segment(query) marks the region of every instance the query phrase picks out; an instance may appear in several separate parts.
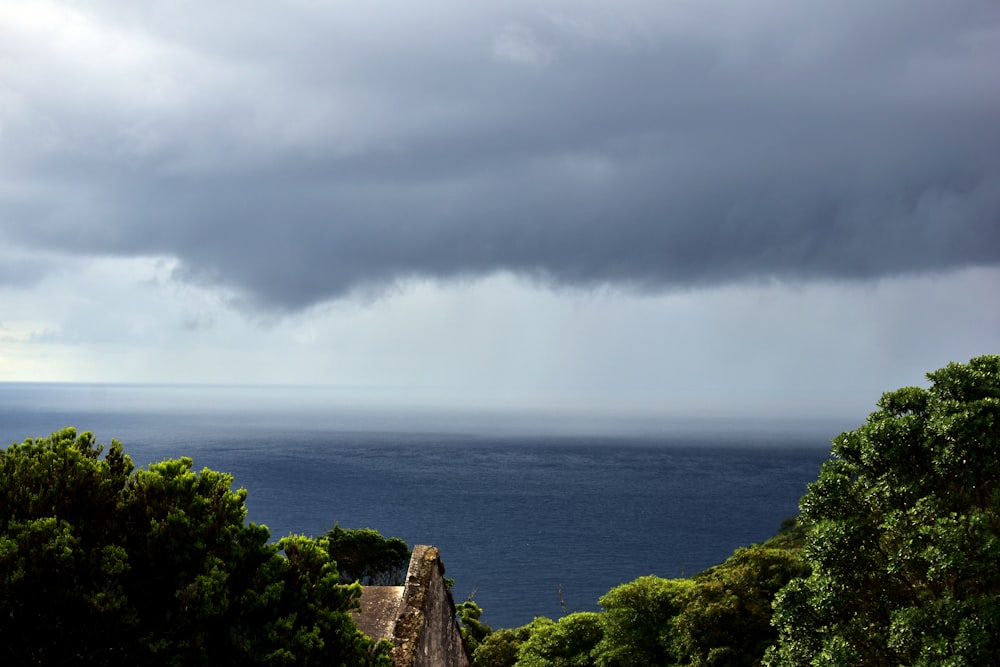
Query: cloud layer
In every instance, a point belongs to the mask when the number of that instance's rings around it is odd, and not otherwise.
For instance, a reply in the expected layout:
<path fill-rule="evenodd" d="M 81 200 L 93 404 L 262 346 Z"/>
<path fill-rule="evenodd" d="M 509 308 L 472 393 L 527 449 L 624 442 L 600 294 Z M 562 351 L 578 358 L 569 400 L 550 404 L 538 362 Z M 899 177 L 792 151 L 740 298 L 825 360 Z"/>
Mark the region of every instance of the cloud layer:
<path fill-rule="evenodd" d="M 879 3 L 763 2 L 484 2 L 261 2 L 252 11 L 237 3 L 119 3 L 6 2 L 0 10 L 0 240 L 12 262 L 36 253 L 171 258 L 177 278 L 224 288 L 246 302 L 274 310 L 293 310 L 417 277 L 449 280 L 511 271 L 554 284 L 588 287 L 606 284 L 653 290 L 765 280 L 861 279 L 1000 264 L 1000 6 L 993 0 L 893 0 Z M 0 272 L 6 285 L 29 280 L 10 262 Z"/>

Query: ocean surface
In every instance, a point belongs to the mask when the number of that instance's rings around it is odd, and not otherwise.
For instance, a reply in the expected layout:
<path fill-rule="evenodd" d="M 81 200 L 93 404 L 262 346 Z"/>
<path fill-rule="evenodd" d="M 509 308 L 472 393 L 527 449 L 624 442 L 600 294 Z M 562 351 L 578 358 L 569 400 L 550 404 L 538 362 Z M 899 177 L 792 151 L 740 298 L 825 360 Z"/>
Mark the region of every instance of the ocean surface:
<path fill-rule="evenodd" d="M 598 598 L 614 586 L 648 574 L 670 577 L 689 576 L 727 558 L 735 548 L 762 541 L 775 533 L 782 519 L 797 513 L 797 502 L 829 453 L 829 439 L 851 425 L 758 423 L 744 425 L 718 420 L 652 423 L 500 413 L 458 414 L 418 408 L 391 410 L 351 402 L 349 390 L 323 393 L 309 388 L 272 390 L 225 387 L 171 387 L 0 383 L 0 440 L 3 445 L 70 426 L 94 432 L 100 442 L 120 439 L 137 465 L 185 455 L 193 457 L 196 469 L 207 467 L 234 474 L 234 486 L 248 489 L 249 520 L 267 525 L 275 538 L 289 533 L 322 534 L 336 523 L 349 528 L 369 527 L 414 544 L 439 546 L 457 602 L 471 597 L 485 610 L 482 620 L 496 628 L 519 626 L 540 615 L 556 618 L 568 611 L 596 610 Z"/>

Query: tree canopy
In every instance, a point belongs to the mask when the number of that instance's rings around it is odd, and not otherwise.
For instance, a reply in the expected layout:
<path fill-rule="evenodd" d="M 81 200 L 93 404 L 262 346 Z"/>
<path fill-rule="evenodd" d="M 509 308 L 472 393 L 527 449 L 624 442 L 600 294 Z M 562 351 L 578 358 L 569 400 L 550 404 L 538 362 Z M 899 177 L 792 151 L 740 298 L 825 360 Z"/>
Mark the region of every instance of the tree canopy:
<path fill-rule="evenodd" d="M 360 585 L 341 583 L 328 538 L 289 536 L 270 544 L 268 528 L 246 522 L 245 489 L 231 490 L 232 476 L 206 469 L 196 474 L 191 458 L 169 459 L 137 470 L 116 440 L 105 454 L 91 434 L 65 429 L 47 438 L 29 439 L 0 451 L 0 637 L 0 661 L 4 664 L 204 665 L 284 665 L 389 664 L 372 641 L 358 631 L 348 613 L 358 605 Z"/>
<path fill-rule="evenodd" d="M 681 665 L 691 667 L 753 667 L 760 664 L 765 650 L 778 636 L 771 624 L 773 595 L 794 578 L 806 575 L 809 569 L 798 554 L 801 543 L 794 521 L 766 543 L 737 550 L 729 559 L 688 579 L 666 579 L 650 575 L 619 585 L 600 598 L 601 611 L 571 613 L 555 621 L 541 616 L 521 628 L 493 632 L 481 637 L 473 654 L 475 667 L 619 667 L 635 665 Z"/>
<path fill-rule="evenodd" d="M 386 538 L 371 528 L 353 529 L 345 529 L 336 524 L 327 534 L 330 555 L 336 561 L 342 583 L 358 582 L 362 585 L 404 585 L 411 554 L 408 544 L 398 538 Z"/>
<path fill-rule="evenodd" d="M 1000 664 L 1000 355 L 990 354 L 928 373 L 928 388 L 909 387 L 885 393 L 863 426 L 834 438 L 831 457 L 800 501 L 800 516 L 783 524 L 778 535 L 765 543 L 738 550 L 725 562 L 685 580 L 645 576 L 612 589 L 599 600 L 604 610 L 592 616 L 569 615 L 557 621 L 541 618 L 514 630 L 499 630 L 481 639 L 474 664 L 492 667 L 649 664 L 687 666 L 853 667 L 912 666 L 968 667 Z"/>
<path fill-rule="evenodd" d="M 476 665 L 543 667 L 649 665 L 768 667 L 973 666 L 1000 662 L 1000 358 L 993 354 L 928 373 L 928 388 L 908 387 L 884 394 L 864 425 L 833 440 L 832 456 L 800 501 L 800 517 L 785 523 L 773 540 L 736 551 L 727 561 L 685 580 L 645 576 L 613 588 L 599 600 L 603 611 L 568 614 L 557 621 L 540 617 L 520 628 L 492 631 L 471 599 L 457 607 Z M 267 528 L 246 522 L 246 490 L 232 490 L 232 476 L 206 469 L 196 474 L 191 458 L 169 459 L 137 470 L 117 441 L 106 451 L 89 434 L 67 429 L 46 438 L 26 440 L 0 451 L 0 660 L 3 664 L 210 665 L 389 664 L 383 649 L 357 631 L 348 613 L 358 605 L 361 583 L 394 583 L 403 576 L 410 551 L 401 540 L 382 538 L 376 531 L 334 528 L 319 539 L 292 535 L 270 544 Z"/>
<path fill-rule="evenodd" d="M 833 455 L 801 501 L 801 519 L 808 532 L 804 553 L 813 570 L 810 577 L 794 581 L 777 596 L 775 617 L 780 639 L 767 658 L 772 667 L 808 665 L 850 666 L 947 665 L 952 667 L 1000 664 L 1000 375 L 1000 355 L 973 358 L 968 364 L 954 363 L 928 374 L 928 388 L 908 387 L 884 394 L 864 425 L 833 440 Z"/>

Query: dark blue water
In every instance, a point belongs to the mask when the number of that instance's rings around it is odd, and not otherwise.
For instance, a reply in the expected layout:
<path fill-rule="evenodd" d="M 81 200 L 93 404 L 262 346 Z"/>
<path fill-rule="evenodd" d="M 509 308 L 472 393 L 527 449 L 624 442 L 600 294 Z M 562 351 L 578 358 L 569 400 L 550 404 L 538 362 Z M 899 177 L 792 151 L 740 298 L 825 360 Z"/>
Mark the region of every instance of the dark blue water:
<path fill-rule="evenodd" d="M 275 409 L 240 408 L 216 395 L 229 390 L 176 389 L 191 400 L 175 401 L 152 389 L 0 384 L 0 437 L 5 444 L 71 425 L 94 432 L 103 443 L 117 437 L 137 464 L 185 455 L 193 457 L 196 465 L 233 473 L 236 486 L 248 489 L 249 519 L 269 526 L 275 537 L 290 533 L 322 534 L 336 522 L 345 527 L 370 527 L 413 543 L 439 546 L 458 601 L 471 595 L 485 609 L 483 620 L 498 628 L 522 625 L 537 615 L 559 617 L 563 612 L 596 609 L 598 598 L 612 587 L 642 575 L 687 576 L 725 559 L 735 548 L 763 540 L 775 533 L 781 520 L 797 512 L 797 501 L 827 455 L 830 433 L 809 435 L 776 428 L 773 433 L 685 429 L 683 433 L 567 433 L 567 429 L 534 427 L 518 430 L 470 417 L 421 421 L 344 408 L 316 411 L 293 401 Z"/>

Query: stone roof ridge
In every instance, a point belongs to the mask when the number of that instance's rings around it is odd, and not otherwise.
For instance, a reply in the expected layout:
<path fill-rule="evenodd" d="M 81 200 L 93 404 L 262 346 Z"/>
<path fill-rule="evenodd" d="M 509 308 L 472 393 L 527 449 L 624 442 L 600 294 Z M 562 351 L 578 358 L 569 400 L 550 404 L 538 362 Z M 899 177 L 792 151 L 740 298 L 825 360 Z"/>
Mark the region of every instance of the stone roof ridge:
<path fill-rule="evenodd" d="M 436 546 L 418 545 L 413 548 L 404 586 L 364 586 L 361 601 L 362 611 L 354 617 L 361 631 L 376 640 L 387 639 L 393 643 L 391 657 L 395 667 L 469 667 L 470 659 L 459 629 L 453 597 L 444 580 L 445 569 Z"/>

